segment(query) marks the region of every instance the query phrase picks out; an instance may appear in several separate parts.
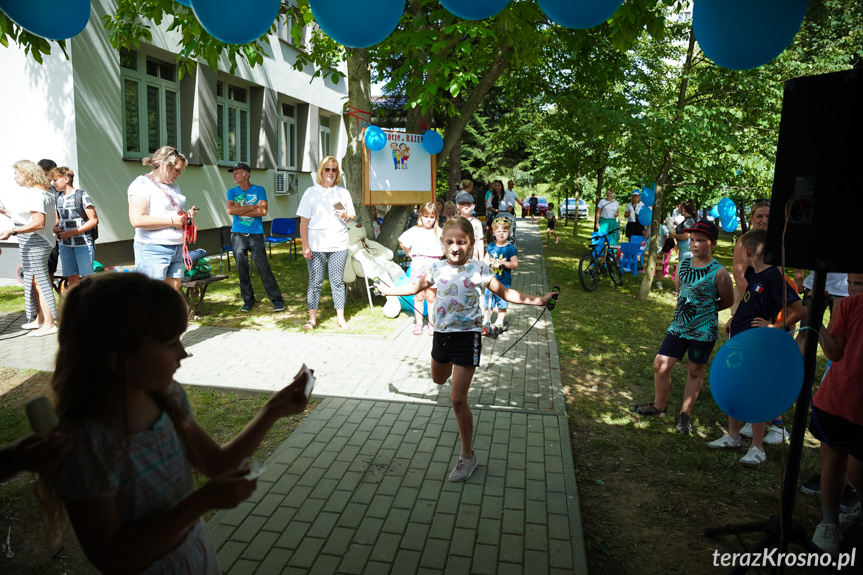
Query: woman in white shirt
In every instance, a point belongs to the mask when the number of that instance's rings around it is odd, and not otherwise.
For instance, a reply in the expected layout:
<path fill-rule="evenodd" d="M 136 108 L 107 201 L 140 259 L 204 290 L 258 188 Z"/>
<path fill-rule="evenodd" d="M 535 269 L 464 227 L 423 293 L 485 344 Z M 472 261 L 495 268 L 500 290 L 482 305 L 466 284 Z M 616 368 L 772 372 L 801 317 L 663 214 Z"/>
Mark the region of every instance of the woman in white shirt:
<path fill-rule="evenodd" d="M 325 268 L 327 268 L 338 326 L 343 329 L 351 329 L 344 315 L 346 295 L 343 277 L 348 255 L 348 225 L 356 216 L 349 191 L 341 186 L 341 176 L 337 159 L 328 155 L 320 162 L 317 174 L 316 184 L 305 191 L 296 212 L 300 219 L 300 232 L 304 257 L 307 261 L 309 280 L 307 293 L 309 320 L 301 327 L 307 331 L 317 327 L 317 314 L 323 282 Z"/>
<path fill-rule="evenodd" d="M 149 174 L 136 177 L 127 190 L 130 223 L 135 228 L 134 247 L 136 271 L 154 279 L 164 281 L 179 291 L 185 269 L 183 258 L 183 248 L 185 244 L 184 224 L 187 217 L 193 218 L 198 210 L 193 206 L 188 212 L 184 211 L 186 199 L 175 182 L 187 165 L 187 160 L 178 150 L 167 145 L 157 150 L 152 157 L 145 157 L 142 163 L 153 168 Z"/>
<path fill-rule="evenodd" d="M 605 198 L 597 203 L 597 210 L 599 213 L 599 232 L 605 234 L 612 231 L 614 232 L 608 236 L 609 245 L 618 245 L 619 241 L 619 231 L 614 231 L 619 229 L 619 203 L 613 198 L 613 190 L 607 187 Z"/>
<path fill-rule="evenodd" d="M 16 183 L 24 189 L 20 210 L 16 213 L 1 207 L 0 212 L 12 219 L 16 228 L 0 232 L 0 240 L 5 240 L 12 236 L 16 236 L 19 243 L 25 286 L 25 310 L 28 321 L 21 327 L 32 330 L 27 336 L 40 336 L 56 333 L 56 302 L 48 271 L 48 258 L 56 243 L 53 229 L 56 223 L 56 213 L 55 198 L 50 190 L 50 182 L 41 167 L 29 161 L 18 161 L 13 166 Z"/>

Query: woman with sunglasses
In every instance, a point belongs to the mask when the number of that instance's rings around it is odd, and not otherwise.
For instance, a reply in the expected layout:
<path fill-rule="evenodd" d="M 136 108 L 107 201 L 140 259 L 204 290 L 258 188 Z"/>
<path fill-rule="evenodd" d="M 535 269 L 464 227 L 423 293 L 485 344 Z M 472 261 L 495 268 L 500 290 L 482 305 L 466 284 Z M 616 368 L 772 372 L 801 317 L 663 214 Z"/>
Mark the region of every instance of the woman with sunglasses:
<path fill-rule="evenodd" d="M 344 317 L 346 294 L 343 277 L 348 255 L 348 225 L 357 218 L 349 191 L 341 186 L 341 177 L 337 160 L 328 155 L 319 163 L 316 184 L 305 191 L 296 212 L 300 219 L 300 231 L 303 255 L 307 262 L 309 281 L 307 293 L 309 319 L 302 329 L 308 331 L 317 327 L 317 316 L 325 269 L 327 269 L 339 329 L 350 329 L 350 325 Z"/>
<path fill-rule="evenodd" d="M 183 248 L 185 244 L 184 224 L 187 217 L 193 219 L 198 210 L 194 207 L 184 212 L 186 199 L 175 182 L 187 165 L 186 157 L 173 147 L 163 146 L 150 157 L 143 158 L 142 164 L 152 168 L 150 173 L 139 176 L 131 183 L 127 191 L 130 223 L 135 228 L 134 247 L 136 271 L 154 279 L 164 281 L 179 291 L 185 271 Z"/>

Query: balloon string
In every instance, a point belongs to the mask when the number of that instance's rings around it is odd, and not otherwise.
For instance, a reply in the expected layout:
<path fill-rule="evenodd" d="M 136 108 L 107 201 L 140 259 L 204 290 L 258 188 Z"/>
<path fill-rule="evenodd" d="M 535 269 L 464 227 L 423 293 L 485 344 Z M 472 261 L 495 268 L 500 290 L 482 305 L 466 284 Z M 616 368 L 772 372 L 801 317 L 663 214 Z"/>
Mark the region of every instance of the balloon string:
<path fill-rule="evenodd" d="M 424 123 L 422 119 L 420 117 L 419 121 L 420 125 L 424 132 L 428 130 L 428 126 Z"/>
<path fill-rule="evenodd" d="M 354 117 L 356 120 L 358 128 L 360 120 L 370 123 L 371 116 L 371 112 L 363 110 L 352 105 L 347 106 L 351 109 L 348 113 L 349 117 Z M 362 114 L 368 116 L 368 119 L 364 118 L 360 118 Z"/>

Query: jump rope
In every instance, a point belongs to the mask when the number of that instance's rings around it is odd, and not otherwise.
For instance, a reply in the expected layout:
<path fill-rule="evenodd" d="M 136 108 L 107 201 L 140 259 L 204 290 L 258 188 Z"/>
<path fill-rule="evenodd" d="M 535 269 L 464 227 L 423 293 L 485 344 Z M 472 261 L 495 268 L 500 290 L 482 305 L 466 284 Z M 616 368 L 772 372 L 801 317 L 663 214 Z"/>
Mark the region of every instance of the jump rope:
<path fill-rule="evenodd" d="M 552 311 L 556 305 L 560 290 L 560 286 L 554 286 L 551 291 L 555 293 L 531 326 L 512 344 L 503 352 L 498 355 L 498 359 L 504 356 L 532 330 L 543 316 L 546 310 Z M 393 287 L 380 279 L 379 277 L 372 278 L 373 288 L 373 293 L 378 296 L 383 296 L 378 287 L 381 283 L 387 287 Z M 413 309 L 428 321 L 429 325 L 435 328 L 428 315 L 419 311 L 411 302 L 407 300 L 407 296 L 396 296 L 407 303 Z M 486 368 L 493 362 L 489 361 Z"/>

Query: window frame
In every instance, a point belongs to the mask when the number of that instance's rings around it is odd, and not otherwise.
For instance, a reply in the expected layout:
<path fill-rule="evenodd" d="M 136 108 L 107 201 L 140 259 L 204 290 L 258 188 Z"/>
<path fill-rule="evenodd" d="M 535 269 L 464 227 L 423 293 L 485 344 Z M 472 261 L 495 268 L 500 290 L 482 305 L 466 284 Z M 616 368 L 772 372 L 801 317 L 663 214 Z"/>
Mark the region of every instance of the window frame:
<path fill-rule="evenodd" d="M 217 125 L 218 139 L 217 147 L 218 165 L 229 166 L 239 162 L 250 164 L 251 152 L 250 136 L 251 132 L 251 111 L 250 107 L 251 89 L 238 83 L 225 79 L 219 79 L 217 83 L 216 100 Z M 242 115 L 246 117 L 244 134 L 241 135 L 244 146 L 237 145 L 237 155 L 235 159 L 230 159 L 230 136 L 229 121 L 231 109 L 235 111 L 237 133 L 242 132 Z M 230 97 L 231 89 L 244 90 L 246 102 L 241 102 Z M 218 129 L 221 121 L 221 130 Z M 221 87 L 221 95 L 218 94 Z M 218 151 L 221 145 L 221 152 Z"/>
<path fill-rule="evenodd" d="M 289 102 L 279 102 L 279 111 L 278 120 L 279 124 L 278 143 L 278 168 L 284 170 L 297 170 L 298 162 L 298 135 L 297 112 L 297 104 Z M 284 114 L 284 105 L 293 107 L 293 116 Z M 287 140 L 291 140 L 286 154 L 283 149 Z M 293 129 L 292 133 L 290 130 L 291 126 Z M 284 156 L 285 163 L 282 162 Z M 286 129 L 289 135 L 286 135 Z"/>
<path fill-rule="evenodd" d="M 331 120 L 330 116 L 319 115 L 319 151 L 321 159 L 328 156 L 332 156 L 331 150 L 332 136 L 332 132 L 329 123 Z M 327 125 L 325 126 L 321 120 L 325 118 L 327 119 Z"/>
<path fill-rule="evenodd" d="M 126 50 L 134 56 L 135 70 L 122 66 L 123 57 L 121 54 L 121 91 L 123 103 L 122 132 L 122 154 L 124 158 L 140 159 L 155 152 L 159 148 L 166 145 L 179 148 L 181 137 L 181 103 L 180 84 L 177 79 L 178 69 L 176 65 L 145 53 L 140 50 Z M 137 88 L 137 101 L 138 145 L 136 150 L 129 150 L 129 128 L 128 123 L 129 111 L 126 105 L 126 90 L 127 82 L 135 84 Z M 150 134 L 148 101 L 148 94 L 150 87 L 158 90 L 158 140 L 155 146 L 151 146 L 149 139 Z M 173 72 L 173 80 L 167 79 L 147 74 L 147 61 L 158 63 L 158 65 L 170 67 Z M 169 91 L 174 95 L 174 116 L 173 128 L 175 141 L 169 141 L 168 110 L 167 100 Z"/>

